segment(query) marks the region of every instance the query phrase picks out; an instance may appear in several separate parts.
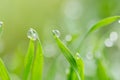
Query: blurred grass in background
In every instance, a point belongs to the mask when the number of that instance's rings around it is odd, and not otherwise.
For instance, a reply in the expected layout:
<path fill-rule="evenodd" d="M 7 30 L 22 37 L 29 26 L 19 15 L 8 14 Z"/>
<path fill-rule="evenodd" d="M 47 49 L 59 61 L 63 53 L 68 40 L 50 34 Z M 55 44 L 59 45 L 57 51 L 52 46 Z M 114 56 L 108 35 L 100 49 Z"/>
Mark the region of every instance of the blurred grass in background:
<path fill-rule="evenodd" d="M 74 53 L 76 49 L 79 45 L 79 42 L 80 36 L 84 34 L 93 24 L 102 19 L 111 16 L 120 15 L 120 0 L 10 0 L 0 0 L 0 20 L 4 22 L 4 31 L 2 36 L 0 40 L 0 55 L 4 61 L 7 66 L 8 70 L 15 79 L 12 80 L 18 80 L 22 77 L 23 69 L 23 62 L 25 55 L 27 51 L 28 43 L 29 42 L 26 35 L 29 28 L 31 27 L 36 29 L 40 36 L 43 46 L 45 54 L 44 53 L 45 58 L 44 75 L 44 80 L 50 80 L 49 76 L 50 78 L 54 73 L 55 75 L 56 76 L 53 75 L 54 79 L 55 80 L 66 80 L 66 74 L 65 72 L 69 65 L 68 64 L 65 59 L 62 55 L 59 55 L 60 52 L 57 47 L 51 35 L 51 30 L 56 29 L 60 30 L 61 34 L 61 38 L 68 46 Z M 94 45 L 99 43 L 104 44 L 101 39 L 102 37 L 106 37 L 106 39 L 108 38 L 110 33 L 113 32 L 117 32 L 118 36 L 119 37 L 119 30 L 120 30 L 118 22 L 116 22 L 108 26 L 111 26 L 109 27 L 103 28 L 99 30 L 90 36 L 85 42 L 84 46 L 81 46 L 83 50 L 81 54 L 85 61 L 85 70 L 86 80 L 96 80 L 95 76 L 96 72 L 95 74 L 96 65 L 93 60 L 89 60 L 89 56 L 87 60 L 86 54 L 87 55 L 92 56 L 89 54 L 93 49 Z M 114 80 L 120 80 L 119 75 L 120 77 L 120 68 L 119 70 L 120 65 L 119 60 L 120 60 L 119 56 L 120 56 L 119 52 L 120 50 L 120 43 L 119 38 L 118 39 L 114 44 L 113 46 L 109 48 L 104 46 L 103 52 L 105 55 L 106 63 L 105 64 L 110 66 L 108 70 L 108 73 L 113 76 Z M 49 70 L 53 68 L 56 70 L 51 70 Z"/>

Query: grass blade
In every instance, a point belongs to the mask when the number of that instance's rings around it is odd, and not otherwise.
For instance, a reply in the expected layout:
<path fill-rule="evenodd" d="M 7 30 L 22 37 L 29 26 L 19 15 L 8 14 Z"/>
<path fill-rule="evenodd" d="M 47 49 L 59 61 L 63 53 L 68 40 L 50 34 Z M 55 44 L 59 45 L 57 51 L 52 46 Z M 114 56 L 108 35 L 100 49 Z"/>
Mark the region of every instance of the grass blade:
<path fill-rule="evenodd" d="M 57 43 L 63 54 L 67 60 L 71 65 L 71 66 L 76 73 L 76 75 L 77 75 L 79 80 L 83 80 L 81 77 L 81 72 L 80 74 L 79 70 L 76 60 L 73 56 L 71 52 L 62 42 L 59 38 L 58 35 L 57 36 L 58 32 L 59 31 L 53 31 L 53 34 Z M 82 67 L 80 66 L 79 66 L 80 68 Z M 57 34 L 55 33 L 57 32 Z"/>
<path fill-rule="evenodd" d="M 97 67 L 97 71 L 98 79 L 101 80 L 109 80 L 109 76 L 107 74 L 106 70 L 104 66 L 100 60 L 98 60 L 97 63 L 98 64 Z"/>
<path fill-rule="evenodd" d="M 28 51 L 28 52 L 25 59 L 25 69 L 24 76 L 24 80 L 28 80 L 32 66 L 33 61 L 34 57 L 34 43 L 31 39 L 30 41 Z"/>
<path fill-rule="evenodd" d="M 76 61 L 78 68 L 80 76 L 81 76 L 81 80 L 84 80 L 84 63 L 82 59 L 79 54 L 78 52 L 76 55 Z"/>
<path fill-rule="evenodd" d="M 81 39 L 80 44 L 78 48 L 78 51 L 80 51 L 80 48 L 83 43 L 83 42 L 87 36 L 96 30 L 100 28 L 110 24 L 119 19 L 120 19 L 120 16 L 112 16 L 114 17 L 109 17 L 102 20 L 98 22 L 94 25 L 87 31 L 85 35 L 83 35 L 83 37 Z"/>
<path fill-rule="evenodd" d="M 0 80 L 10 80 L 10 78 L 6 69 L 2 60 L 1 59 L 0 57 Z"/>
<path fill-rule="evenodd" d="M 42 80 L 42 76 L 43 68 L 43 52 L 40 40 L 38 40 L 37 45 L 37 49 L 35 58 L 34 63 L 32 69 L 32 80 Z"/>

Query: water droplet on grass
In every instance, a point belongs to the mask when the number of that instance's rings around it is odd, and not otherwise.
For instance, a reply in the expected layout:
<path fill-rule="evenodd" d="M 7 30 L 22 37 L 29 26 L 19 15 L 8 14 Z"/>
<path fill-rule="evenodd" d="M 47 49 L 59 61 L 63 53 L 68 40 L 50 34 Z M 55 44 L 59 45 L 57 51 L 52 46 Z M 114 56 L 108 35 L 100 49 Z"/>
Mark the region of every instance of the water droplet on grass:
<path fill-rule="evenodd" d="M 80 55 L 77 51 L 76 55 L 76 59 L 80 59 Z"/>
<path fill-rule="evenodd" d="M 32 28 L 30 28 L 27 34 L 28 38 L 34 41 L 38 38 L 37 32 Z"/>
<path fill-rule="evenodd" d="M 59 30 L 53 30 L 52 32 L 54 33 L 52 34 L 59 38 L 60 37 L 60 33 Z"/>
<path fill-rule="evenodd" d="M 3 23 L 4 22 L 0 21 L 0 27 L 2 27 Z"/>
<path fill-rule="evenodd" d="M 72 40 L 72 36 L 70 35 L 66 35 L 65 40 L 69 42 Z"/>
<path fill-rule="evenodd" d="M 109 39 L 106 39 L 104 43 L 106 47 L 112 47 L 113 46 L 113 42 Z"/>
<path fill-rule="evenodd" d="M 117 32 L 111 32 L 110 35 L 110 40 L 113 42 L 117 41 L 118 37 L 118 36 Z"/>

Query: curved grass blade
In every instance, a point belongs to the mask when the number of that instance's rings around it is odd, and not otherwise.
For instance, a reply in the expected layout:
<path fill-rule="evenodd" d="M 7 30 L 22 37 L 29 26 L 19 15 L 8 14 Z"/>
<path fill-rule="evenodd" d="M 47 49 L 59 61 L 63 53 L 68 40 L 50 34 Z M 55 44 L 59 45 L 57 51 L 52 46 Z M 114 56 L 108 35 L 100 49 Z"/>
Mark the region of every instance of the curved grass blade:
<path fill-rule="evenodd" d="M 40 40 L 38 38 L 37 44 L 36 57 L 35 55 L 34 63 L 32 69 L 32 80 L 42 80 L 42 76 L 43 68 L 43 51 Z"/>
<path fill-rule="evenodd" d="M 80 48 L 83 42 L 87 36 L 96 30 L 100 28 L 110 24 L 119 19 L 120 19 L 120 16 L 112 16 L 114 17 L 109 17 L 102 20 L 98 22 L 89 29 L 86 33 L 81 39 L 80 44 L 78 48 Z M 78 50 L 79 52 L 79 49 Z"/>
<path fill-rule="evenodd" d="M 10 80 L 10 78 L 6 69 L 2 60 L 1 59 L 0 57 L 0 80 Z"/>
<path fill-rule="evenodd" d="M 63 54 L 67 60 L 71 65 L 71 66 L 75 72 L 78 77 L 78 80 L 82 80 L 81 76 L 81 72 L 80 74 L 78 67 L 76 60 L 73 56 L 70 50 L 66 47 L 55 33 L 54 32 L 56 31 L 53 31 L 53 34 L 56 41 Z M 81 66 L 80 65 L 80 67 L 81 67 Z"/>
<path fill-rule="evenodd" d="M 31 70 L 34 57 L 34 41 L 32 40 L 30 40 L 29 45 L 28 51 L 25 59 L 25 65 L 24 76 L 24 80 L 28 80 Z"/>

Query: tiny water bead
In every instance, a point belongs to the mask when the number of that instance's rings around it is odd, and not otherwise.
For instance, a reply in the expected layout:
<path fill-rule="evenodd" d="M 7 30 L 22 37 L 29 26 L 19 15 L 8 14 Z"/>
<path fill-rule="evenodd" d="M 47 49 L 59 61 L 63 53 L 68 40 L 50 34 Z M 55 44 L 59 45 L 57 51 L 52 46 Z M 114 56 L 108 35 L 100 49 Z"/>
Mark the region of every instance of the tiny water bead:
<path fill-rule="evenodd" d="M 2 27 L 3 23 L 4 22 L 0 21 L 0 27 Z"/>
<path fill-rule="evenodd" d="M 118 37 L 118 33 L 116 32 L 111 32 L 110 35 L 110 40 L 113 42 L 117 41 Z"/>
<path fill-rule="evenodd" d="M 27 35 L 29 39 L 33 40 L 34 41 L 39 38 L 38 37 L 38 36 L 36 31 L 32 28 L 31 27 L 28 31 Z"/>
<path fill-rule="evenodd" d="M 66 35 L 65 40 L 69 42 L 72 40 L 72 36 L 70 35 Z"/>
<path fill-rule="evenodd" d="M 59 30 L 53 30 L 52 32 L 54 33 L 52 34 L 59 38 L 60 37 L 60 33 Z"/>
<path fill-rule="evenodd" d="M 113 46 L 113 42 L 109 39 L 106 39 L 104 42 L 105 46 L 108 47 L 112 47 Z"/>
<path fill-rule="evenodd" d="M 80 59 L 80 55 L 77 51 L 76 55 L 76 59 Z"/>

